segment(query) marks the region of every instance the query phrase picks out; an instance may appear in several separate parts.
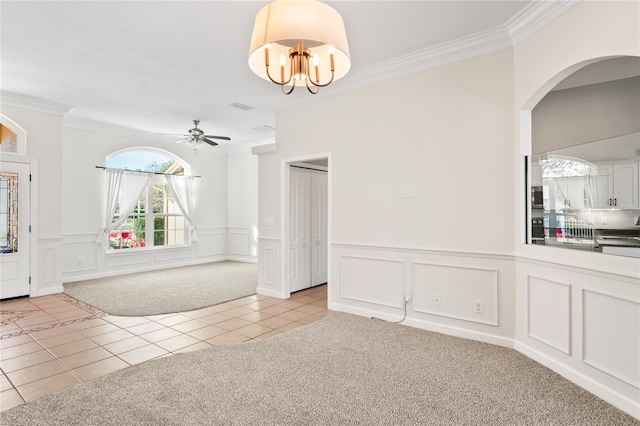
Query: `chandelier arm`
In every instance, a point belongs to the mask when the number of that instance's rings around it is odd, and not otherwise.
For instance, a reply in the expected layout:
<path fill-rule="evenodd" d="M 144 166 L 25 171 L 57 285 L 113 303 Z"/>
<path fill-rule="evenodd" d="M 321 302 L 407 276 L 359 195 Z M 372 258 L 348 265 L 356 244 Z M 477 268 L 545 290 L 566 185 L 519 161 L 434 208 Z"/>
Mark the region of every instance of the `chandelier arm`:
<path fill-rule="evenodd" d="M 316 83 L 312 81 L 310 82 L 315 86 L 319 88 L 324 87 L 325 87 L 332 83 L 334 79 L 335 72 L 332 69 L 331 74 L 331 78 L 327 83 L 323 84 Z M 309 72 L 307 70 L 307 80 L 310 80 Z"/>
<path fill-rule="evenodd" d="M 305 80 L 305 84 L 308 91 L 312 94 L 317 94 L 319 91 L 320 86 L 315 85 L 311 80 L 311 83 L 312 85 L 316 87 L 316 90 L 314 91 L 312 90 L 310 85 L 309 84 L 310 79 L 307 72 L 307 77 Z"/>
<path fill-rule="evenodd" d="M 293 72 L 291 72 L 291 73 L 288 80 L 284 82 L 280 82 L 273 79 L 270 75 L 269 70 L 269 65 L 265 66 L 266 70 L 267 77 L 268 77 L 270 81 L 276 84 L 283 86 L 289 83 L 291 80 L 293 76 Z"/>
<path fill-rule="evenodd" d="M 295 83 L 295 79 L 292 85 L 290 90 L 288 91 L 285 90 L 285 85 L 281 85 L 282 91 L 285 95 L 288 95 L 292 93 L 296 86 Z"/>

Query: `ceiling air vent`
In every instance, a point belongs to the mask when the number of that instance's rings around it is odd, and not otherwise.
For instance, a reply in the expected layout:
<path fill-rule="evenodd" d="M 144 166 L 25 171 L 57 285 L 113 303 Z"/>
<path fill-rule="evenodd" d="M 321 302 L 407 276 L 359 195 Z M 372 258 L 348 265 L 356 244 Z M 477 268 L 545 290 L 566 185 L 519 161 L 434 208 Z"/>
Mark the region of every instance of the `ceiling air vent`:
<path fill-rule="evenodd" d="M 252 107 L 238 102 L 233 102 L 235 103 L 229 104 L 231 107 L 245 111 L 249 111 L 255 108 Z"/>
<path fill-rule="evenodd" d="M 260 126 L 252 128 L 252 130 L 253 130 L 264 133 L 270 133 L 275 131 L 275 127 L 274 127 L 267 125 L 263 125 L 261 126 Z"/>

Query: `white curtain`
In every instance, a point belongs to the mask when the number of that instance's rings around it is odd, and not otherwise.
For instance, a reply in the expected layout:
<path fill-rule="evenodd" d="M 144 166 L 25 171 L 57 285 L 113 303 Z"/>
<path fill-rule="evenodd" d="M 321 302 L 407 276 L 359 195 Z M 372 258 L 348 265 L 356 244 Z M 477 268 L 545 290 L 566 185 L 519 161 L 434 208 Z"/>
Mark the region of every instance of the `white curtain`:
<path fill-rule="evenodd" d="M 194 209 L 195 187 L 195 177 L 191 176 L 183 176 L 165 175 L 167 182 L 177 204 L 184 216 L 190 224 L 191 236 L 191 241 L 198 241 L 197 227 L 194 222 Z"/>
<path fill-rule="evenodd" d="M 143 191 L 146 189 L 154 175 L 152 174 L 142 174 L 127 172 L 122 170 L 106 169 L 107 179 L 107 203 L 104 221 L 104 226 L 100 228 L 96 241 L 104 247 L 108 245 L 108 236 L 111 230 L 118 228 L 127 218 L 131 213 L 135 207 Z M 113 223 L 118 205 L 119 205 L 119 218 Z"/>

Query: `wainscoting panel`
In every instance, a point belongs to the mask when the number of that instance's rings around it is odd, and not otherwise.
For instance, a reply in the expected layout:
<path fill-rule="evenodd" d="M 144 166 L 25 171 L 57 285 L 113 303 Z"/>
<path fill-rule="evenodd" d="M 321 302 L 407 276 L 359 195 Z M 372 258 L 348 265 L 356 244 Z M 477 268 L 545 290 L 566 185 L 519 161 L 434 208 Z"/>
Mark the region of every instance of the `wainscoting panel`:
<path fill-rule="evenodd" d="M 195 243 L 197 248 L 196 252 L 198 257 L 209 256 L 225 256 L 226 236 L 226 228 L 208 228 L 206 229 L 199 229 L 198 241 Z"/>
<path fill-rule="evenodd" d="M 528 275 L 528 317 L 527 330 L 530 337 L 548 345 L 566 354 L 571 355 L 571 285 L 564 283 L 535 276 Z"/>
<path fill-rule="evenodd" d="M 625 299 L 609 294 L 584 289 L 582 294 L 583 304 L 583 362 L 635 387 L 640 389 L 640 346 L 638 342 L 640 334 L 640 305 L 639 301 Z"/>
<path fill-rule="evenodd" d="M 54 293 L 62 291 L 62 280 L 61 261 L 63 244 L 63 237 L 58 238 L 42 238 L 38 239 L 38 257 L 37 280 L 37 285 L 34 292 L 33 280 L 31 294 L 33 296 L 40 296 Z"/>
<path fill-rule="evenodd" d="M 366 257 L 342 255 L 339 258 L 338 271 L 340 295 L 341 298 L 359 301 L 395 308 L 402 308 L 404 287 L 403 264 L 402 260 Z"/>
<path fill-rule="evenodd" d="M 498 326 L 498 269 L 489 269 L 465 266 L 420 262 L 412 262 L 412 267 L 413 311 Z M 481 304 L 480 312 L 476 312 L 476 304 Z"/>
<path fill-rule="evenodd" d="M 154 260 L 157 262 L 169 262 L 173 260 L 177 260 L 186 259 L 191 257 L 191 247 L 183 247 L 185 248 L 165 249 L 158 251 L 154 252 Z"/>
<path fill-rule="evenodd" d="M 264 260 L 264 264 L 263 281 L 265 285 L 274 286 L 275 284 L 275 269 L 276 265 L 275 262 L 276 256 L 274 248 L 268 247 L 270 248 L 264 248 L 264 254 L 263 258 Z"/>
<path fill-rule="evenodd" d="M 250 237 L 250 229 L 245 229 L 233 228 L 229 230 L 229 251 L 231 255 L 249 256 L 251 247 Z"/>
<path fill-rule="evenodd" d="M 63 274 L 75 273 L 85 271 L 93 271 L 97 269 L 97 265 L 98 249 L 103 250 L 95 241 L 96 237 L 96 233 L 65 235 L 63 242 L 62 265 L 62 270 Z"/>
<path fill-rule="evenodd" d="M 258 268 L 258 282 L 257 293 L 264 295 L 281 298 L 286 297 L 282 288 L 280 277 L 281 264 L 280 251 L 280 239 L 274 238 L 258 238 L 258 253 L 259 257 Z"/>
<path fill-rule="evenodd" d="M 151 252 L 146 252 L 134 253 L 128 252 L 126 253 L 115 253 L 106 255 L 105 262 L 107 267 L 113 267 L 135 265 L 145 264 L 151 262 Z"/>

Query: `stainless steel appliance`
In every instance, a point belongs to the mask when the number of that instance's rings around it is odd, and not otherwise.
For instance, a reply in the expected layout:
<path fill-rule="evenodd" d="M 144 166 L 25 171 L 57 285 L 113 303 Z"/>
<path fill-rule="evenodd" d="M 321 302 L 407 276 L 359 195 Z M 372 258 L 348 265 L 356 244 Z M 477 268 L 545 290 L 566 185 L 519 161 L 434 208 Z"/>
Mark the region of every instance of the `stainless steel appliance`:
<path fill-rule="evenodd" d="M 534 209 L 542 209 L 544 208 L 543 201 L 543 187 L 541 186 L 532 186 L 531 189 L 531 208 Z"/>
<path fill-rule="evenodd" d="M 531 218 L 531 240 L 532 244 L 540 244 L 545 245 L 545 238 L 544 219 L 541 217 Z"/>

